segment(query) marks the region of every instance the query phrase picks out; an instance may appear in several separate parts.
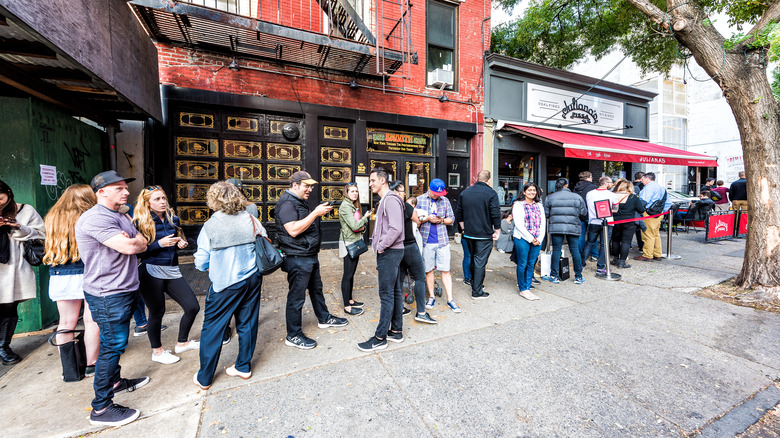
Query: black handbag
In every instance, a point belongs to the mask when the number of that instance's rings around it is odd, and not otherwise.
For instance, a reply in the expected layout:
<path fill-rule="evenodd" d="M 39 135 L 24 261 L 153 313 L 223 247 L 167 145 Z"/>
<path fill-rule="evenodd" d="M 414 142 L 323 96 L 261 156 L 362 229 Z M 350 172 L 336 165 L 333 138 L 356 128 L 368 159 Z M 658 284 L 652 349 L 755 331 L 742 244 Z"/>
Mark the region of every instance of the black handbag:
<path fill-rule="evenodd" d="M 346 249 L 350 258 L 355 259 L 360 255 L 368 251 L 367 245 L 363 239 L 360 239 L 356 241 L 346 245 Z"/>
<path fill-rule="evenodd" d="M 23 241 L 23 256 L 26 261 L 32 266 L 41 266 L 44 254 L 44 240 L 40 239 L 31 239 Z"/>
<path fill-rule="evenodd" d="M 284 260 L 282 253 L 274 247 L 268 239 L 258 233 L 255 242 L 256 265 L 261 275 L 269 275 L 278 269 L 282 264 Z M 255 220 L 252 216 L 253 229 L 257 232 L 257 229 L 255 225 Z"/>
<path fill-rule="evenodd" d="M 84 330 L 60 330 L 54 332 L 49 338 L 48 342 L 53 346 L 58 347 L 63 371 L 62 375 L 64 382 L 77 382 L 81 380 L 85 377 L 86 361 L 86 351 L 84 343 Z M 68 342 L 61 344 L 56 344 L 56 336 L 59 334 L 67 334 L 74 333 L 74 339 Z"/>

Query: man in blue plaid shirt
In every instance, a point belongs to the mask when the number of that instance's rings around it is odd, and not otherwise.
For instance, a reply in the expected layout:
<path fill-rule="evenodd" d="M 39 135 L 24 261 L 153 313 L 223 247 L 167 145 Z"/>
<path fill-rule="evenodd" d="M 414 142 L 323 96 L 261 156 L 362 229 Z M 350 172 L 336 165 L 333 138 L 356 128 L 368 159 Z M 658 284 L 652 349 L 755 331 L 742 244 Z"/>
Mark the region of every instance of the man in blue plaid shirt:
<path fill-rule="evenodd" d="M 434 290 L 434 269 L 441 272 L 443 286 L 447 296 L 447 304 L 452 311 L 458 314 L 461 310 L 452 298 L 452 280 L 450 270 L 450 251 L 449 238 L 446 227 L 454 223 L 454 212 L 450 202 L 446 197 L 445 183 L 440 179 L 433 179 L 429 185 L 429 189 L 425 194 L 418 196 L 416 209 L 421 222 L 421 230 L 423 245 L 423 260 L 426 273 L 426 281 L 429 294 L 429 298 L 425 305 L 426 309 L 432 309 L 435 303 Z"/>

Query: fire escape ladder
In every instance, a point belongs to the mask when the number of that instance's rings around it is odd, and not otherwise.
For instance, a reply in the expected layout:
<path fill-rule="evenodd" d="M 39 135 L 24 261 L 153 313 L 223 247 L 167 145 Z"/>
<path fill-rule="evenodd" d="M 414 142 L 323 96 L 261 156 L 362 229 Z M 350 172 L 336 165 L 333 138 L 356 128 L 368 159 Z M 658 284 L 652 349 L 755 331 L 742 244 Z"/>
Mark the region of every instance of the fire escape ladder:
<path fill-rule="evenodd" d="M 400 70 L 403 90 L 405 87 L 405 79 L 411 79 L 411 67 L 409 63 L 417 64 L 417 55 L 412 44 L 411 25 L 411 13 L 412 3 L 408 0 L 377 0 L 376 13 L 377 38 L 376 43 L 376 71 L 383 76 L 383 92 L 388 78 Z M 386 50 L 401 52 L 403 61 L 391 60 L 385 57 Z"/>
<path fill-rule="evenodd" d="M 328 17 L 331 28 L 336 31 L 339 36 L 354 41 L 366 44 L 375 45 L 375 38 L 371 32 L 367 27 L 359 15 L 349 3 L 345 0 L 316 0 Z"/>

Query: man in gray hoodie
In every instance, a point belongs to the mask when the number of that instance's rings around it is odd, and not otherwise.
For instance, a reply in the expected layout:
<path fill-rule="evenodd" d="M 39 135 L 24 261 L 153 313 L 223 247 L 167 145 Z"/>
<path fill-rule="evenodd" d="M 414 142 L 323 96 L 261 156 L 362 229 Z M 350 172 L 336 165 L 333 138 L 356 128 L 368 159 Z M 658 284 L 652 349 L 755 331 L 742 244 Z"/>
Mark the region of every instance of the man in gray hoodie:
<path fill-rule="evenodd" d="M 389 176 L 384 169 L 373 169 L 370 175 L 370 188 L 382 198 L 378 204 L 372 241 L 372 245 L 377 257 L 378 283 L 378 291 L 381 303 L 380 319 L 374 336 L 364 342 L 357 344 L 360 350 L 368 352 L 387 348 L 387 341 L 403 342 L 402 325 L 403 305 L 401 289 L 398 280 L 400 264 L 404 254 L 404 211 L 403 200 L 389 189 Z"/>

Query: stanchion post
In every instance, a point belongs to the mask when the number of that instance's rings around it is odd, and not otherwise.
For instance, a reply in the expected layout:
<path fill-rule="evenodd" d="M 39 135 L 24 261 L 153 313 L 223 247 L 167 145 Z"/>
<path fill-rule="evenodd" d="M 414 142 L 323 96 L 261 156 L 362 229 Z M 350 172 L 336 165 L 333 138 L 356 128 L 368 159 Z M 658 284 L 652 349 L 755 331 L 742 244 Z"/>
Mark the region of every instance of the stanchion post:
<path fill-rule="evenodd" d="M 604 275 L 597 272 L 596 277 L 605 280 L 614 281 L 618 281 L 623 277 L 619 274 L 613 273 L 612 274 L 610 266 L 610 259 L 611 259 L 609 251 L 609 236 L 608 229 L 607 220 L 606 218 L 602 220 L 603 239 L 602 237 L 604 255 L 605 255 L 606 266 Z"/>
<path fill-rule="evenodd" d="M 667 253 L 662 254 L 662 258 L 670 260 L 679 260 L 683 257 L 672 253 L 672 238 L 673 218 L 674 220 L 673 213 L 674 209 L 670 209 L 668 213 L 667 240 Z"/>

